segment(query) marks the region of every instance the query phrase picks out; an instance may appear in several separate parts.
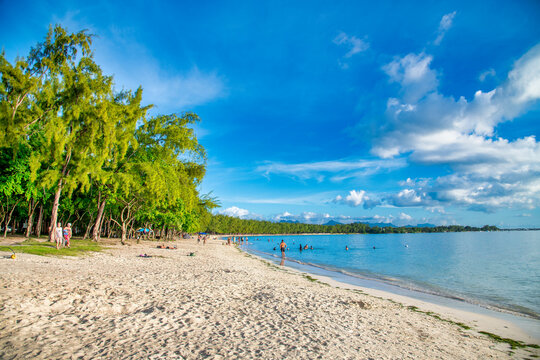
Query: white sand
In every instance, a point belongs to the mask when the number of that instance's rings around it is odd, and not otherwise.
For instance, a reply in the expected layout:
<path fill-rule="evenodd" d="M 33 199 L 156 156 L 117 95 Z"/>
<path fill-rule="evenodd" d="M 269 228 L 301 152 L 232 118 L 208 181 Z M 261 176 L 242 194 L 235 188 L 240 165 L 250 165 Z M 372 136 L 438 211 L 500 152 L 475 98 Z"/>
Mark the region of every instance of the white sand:
<path fill-rule="evenodd" d="M 115 246 L 106 252 L 78 258 L 56 258 L 19 254 L 16 260 L 0 257 L 0 359 L 100 358 L 115 359 L 145 358 L 158 359 L 378 359 L 487 359 L 524 358 L 539 354 L 537 349 L 516 350 L 511 357 L 509 345 L 495 342 L 483 335 L 408 309 L 400 304 L 375 297 L 310 281 L 300 274 L 264 263 L 220 242 L 211 242 L 204 247 L 191 240 L 176 243 L 178 250 L 157 249 L 155 243 L 127 246 Z M 137 258 L 140 253 L 148 253 L 153 258 Z M 195 257 L 185 256 L 192 251 L 197 252 Z"/>

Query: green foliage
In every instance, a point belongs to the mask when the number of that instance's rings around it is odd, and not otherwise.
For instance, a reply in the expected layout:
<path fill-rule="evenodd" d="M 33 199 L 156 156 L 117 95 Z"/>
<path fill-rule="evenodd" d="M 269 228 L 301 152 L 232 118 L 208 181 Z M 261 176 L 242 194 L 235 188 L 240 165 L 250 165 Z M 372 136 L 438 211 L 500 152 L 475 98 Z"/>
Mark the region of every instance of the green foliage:
<path fill-rule="evenodd" d="M 219 214 L 212 215 L 208 223 L 204 228 L 206 232 L 221 234 L 233 234 L 237 233 L 246 234 L 303 234 L 307 233 L 350 234 L 368 234 L 391 233 L 424 233 L 447 232 L 476 231 L 495 231 L 500 230 L 494 226 L 485 226 L 481 228 L 475 227 L 454 225 L 450 226 L 424 227 L 387 227 L 381 228 L 377 226 L 373 227 L 369 226 L 369 224 L 359 223 L 332 225 L 324 225 L 281 222 L 277 223 L 268 221 L 241 219 L 224 215 Z"/>
<path fill-rule="evenodd" d="M 0 175 L 0 193 L 2 221 L 10 219 L 12 213 L 19 220 L 28 215 L 39 201 L 46 202 L 51 211 L 51 222 L 55 222 L 59 210 L 61 219 L 88 223 L 83 228 L 88 229 L 94 220 L 96 229 L 101 229 L 101 214 L 97 218 L 91 213 L 104 204 L 108 220 L 120 227 L 123 238 L 136 225 L 195 231 L 200 229 L 200 222 L 207 219 L 214 202 L 201 196 L 197 189 L 205 173 L 206 153 L 195 136 L 192 126 L 201 120 L 194 112 L 147 117 L 147 110 L 152 106 L 142 106 L 142 89 L 114 92 L 113 78 L 102 73 L 101 68 L 94 62 L 91 49 L 92 36 L 83 31 L 72 35 L 59 25 L 49 30 L 45 40 L 32 49 L 27 58 L 17 60 L 13 65 L 0 54 Z"/>

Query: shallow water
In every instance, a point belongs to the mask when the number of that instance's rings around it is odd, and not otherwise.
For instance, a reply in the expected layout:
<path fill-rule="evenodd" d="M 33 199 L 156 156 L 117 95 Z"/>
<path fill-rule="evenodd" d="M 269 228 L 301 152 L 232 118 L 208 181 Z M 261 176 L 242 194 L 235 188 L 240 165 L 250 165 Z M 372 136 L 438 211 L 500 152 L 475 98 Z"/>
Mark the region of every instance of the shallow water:
<path fill-rule="evenodd" d="M 279 242 L 283 239 L 287 244 L 286 260 L 290 266 L 312 266 L 334 274 L 336 278 L 347 276 L 359 279 L 375 280 L 379 283 L 460 300 L 486 307 L 510 311 L 540 320 L 540 231 L 503 231 L 499 232 L 477 232 L 417 234 L 280 236 L 257 236 L 249 238 L 249 243 L 242 247 L 247 251 L 269 258 L 280 257 Z M 313 250 L 299 250 L 299 244 L 313 246 Z"/>

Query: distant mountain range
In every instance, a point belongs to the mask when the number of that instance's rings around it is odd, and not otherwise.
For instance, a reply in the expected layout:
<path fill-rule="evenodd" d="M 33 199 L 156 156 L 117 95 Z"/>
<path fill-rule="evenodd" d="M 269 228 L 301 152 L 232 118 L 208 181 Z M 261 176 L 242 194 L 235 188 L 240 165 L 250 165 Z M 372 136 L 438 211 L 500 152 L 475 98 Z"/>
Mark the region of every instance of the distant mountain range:
<path fill-rule="evenodd" d="M 414 227 L 423 228 L 432 227 L 436 227 L 436 225 L 428 223 L 425 223 L 421 224 L 417 224 L 416 226 L 410 225 L 405 226 L 407 227 Z"/>
<path fill-rule="evenodd" d="M 372 227 L 401 227 L 390 223 L 364 223 Z M 428 223 L 422 223 L 424 224 L 410 225 L 409 225 L 404 226 L 408 228 L 412 228 L 416 227 L 421 228 L 436 227 L 436 225 Z M 330 221 L 324 224 L 325 225 L 329 226 L 338 225 L 342 225 L 342 223 L 332 220 L 330 220 Z M 291 221 L 285 221 L 288 222 L 293 222 Z"/>
<path fill-rule="evenodd" d="M 324 225 L 329 226 L 338 225 L 342 225 L 342 223 L 332 220 L 330 220 L 330 221 L 324 224 Z"/>

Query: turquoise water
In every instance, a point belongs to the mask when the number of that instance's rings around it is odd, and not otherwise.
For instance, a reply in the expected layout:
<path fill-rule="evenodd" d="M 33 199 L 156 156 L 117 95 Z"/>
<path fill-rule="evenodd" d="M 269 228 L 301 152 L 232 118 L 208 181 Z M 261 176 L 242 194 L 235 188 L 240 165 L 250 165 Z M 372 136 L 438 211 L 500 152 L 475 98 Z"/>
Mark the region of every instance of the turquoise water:
<path fill-rule="evenodd" d="M 249 243 L 241 248 L 257 255 L 280 262 L 279 242 L 284 239 L 290 249 L 286 253 L 285 264 L 306 271 L 313 269 L 322 269 L 338 278 L 345 277 L 366 280 L 385 285 L 464 301 L 486 307 L 509 311 L 540 320 L 540 231 L 505 231 L 501 232 L 477 232 L 418 234 L 355 235 L 273 236 L 259 236 L 249 237 Z M 299 250 L 299 244 L 313 246 L 313 250 Z"/>

